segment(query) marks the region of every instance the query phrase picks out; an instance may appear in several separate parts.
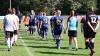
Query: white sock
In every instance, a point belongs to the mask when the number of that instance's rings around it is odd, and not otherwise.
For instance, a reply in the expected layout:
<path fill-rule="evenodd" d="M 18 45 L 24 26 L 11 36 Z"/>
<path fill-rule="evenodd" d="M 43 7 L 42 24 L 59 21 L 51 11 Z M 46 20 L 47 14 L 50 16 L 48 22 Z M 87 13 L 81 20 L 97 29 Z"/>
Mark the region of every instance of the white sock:
<path fill-rule="evenodd" d="M 14 41 L 16 42 L 18 38 L 18 35 L 15 35 Z"/>
<path fill-rule="evenodd" d="M 70 43 L 69 45 L 69 49 L 72 49 L 72 45 Z"/>
<path fill-rule="evenodd" d="M 11 48 L 10 43 L 10 38 L 7 38 L 7 44 L 8 48 Z"/>
<path fill-rule="evenodd" d="M 14 43 L 14 38 L 15 38 L 13 34 L 13 37 L 11 39 L 11 46 L 12 48 L 12 44 Z"/>

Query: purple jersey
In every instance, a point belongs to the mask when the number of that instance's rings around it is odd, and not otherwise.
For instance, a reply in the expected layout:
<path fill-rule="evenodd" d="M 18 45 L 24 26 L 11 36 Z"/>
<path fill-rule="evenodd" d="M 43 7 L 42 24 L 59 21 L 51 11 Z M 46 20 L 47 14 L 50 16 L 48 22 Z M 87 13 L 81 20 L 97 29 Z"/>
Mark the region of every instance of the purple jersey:
<path fill-rule="evenodd" d="M 54 28 L 58 27 L 63 25 L 63 17 L 61 16 L 55 16 L 53 20 L 54 24 Z"/>
<path fill-rule="evenodd" d="M 54 24 L 54 35 L 60 35 L 62 31 L 63 21 L 64 18 L 61 16 L 55 16 L 53 20 Z"/>
<path fill-rule="evenodd" d="M 86 22 L 90 22 L 90 23 L 94 29 L 95 27 L 96 29 L 98 19 L 97 15 L 93 12 L 89 12 L 86 16 Z"/>

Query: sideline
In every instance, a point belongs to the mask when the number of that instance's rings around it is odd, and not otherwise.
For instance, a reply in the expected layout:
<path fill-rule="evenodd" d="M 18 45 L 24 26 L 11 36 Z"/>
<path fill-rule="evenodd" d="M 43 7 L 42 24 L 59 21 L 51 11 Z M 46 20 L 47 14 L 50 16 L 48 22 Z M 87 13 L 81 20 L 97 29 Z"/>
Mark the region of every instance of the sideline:
<path fill-rule="evenodd" d="M 23 37 L 20 37 L 24 47 L 28 54 L 28 56 L 33 56 L 33 55 L 30 51 L 22 38 Z"/>

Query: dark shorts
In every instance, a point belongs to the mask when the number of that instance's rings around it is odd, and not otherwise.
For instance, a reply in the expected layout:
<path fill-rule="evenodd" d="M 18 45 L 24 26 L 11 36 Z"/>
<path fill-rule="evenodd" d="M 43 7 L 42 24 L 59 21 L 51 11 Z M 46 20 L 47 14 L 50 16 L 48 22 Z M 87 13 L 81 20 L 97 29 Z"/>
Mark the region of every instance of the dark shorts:
<path fill-rule="evenodd" d="M 30 25 L 29 30 L 35 32 L 36 30 L 37 29 L 33 26 L 31 26 Z"/>
<path fill-rule="evenodd" d="M 54 30 L 54 35 L 61 35 L 62 31 L 63 30 Z"/>
<path fill-rule="evenodd" d="M 42 26 L 41 30 L 44 31 L 46 31 L 47 33 L 48 29 L 48 26 Z"/>
<path fill-rule="evenodd" d="M 71 37 L 77 37 L 77 31 L 71 30 L 68 31 L 68 36 Z"/>
<path fill-rule="evenodd" d="M 7 31 L 5 31 L 5 37 L 8 38 L 12 38 L 13 36 L 13 32 Z"/>
<path fill-rule="evenodd" d="M 93 32 L 89 27 L 87 30 L 87 34 L 86 38 L 95 38 L 96 32 Z"/>
<path fill-rule="evenodd" d="M 18 34 L 18 30 L 14 30 L 14 35 L 17 35 Z"/>

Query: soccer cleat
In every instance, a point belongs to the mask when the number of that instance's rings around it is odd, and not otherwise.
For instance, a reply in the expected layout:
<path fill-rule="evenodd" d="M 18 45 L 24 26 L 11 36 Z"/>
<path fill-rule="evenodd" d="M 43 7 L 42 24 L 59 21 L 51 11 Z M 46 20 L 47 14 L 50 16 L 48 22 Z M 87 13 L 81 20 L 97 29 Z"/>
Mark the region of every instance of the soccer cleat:
<path fill-rule="evenodd" d="M 95 52 L 92 48 L 90 55 L 90 56 L 94 56 L 93 55 Z"/>
<path fill-rule="evenodd" d="M 76 48 L 75 51 L 78 51 L 78 48 Z"/>
<path fill-rule="evenodd" d="M 60 45 L 59 47 L 56 48 L 59 49 L 60 49 Z"/>
<path fill-rule="evenodd" d="M 88 47 L 84 48 L 87 49 L 88 49 Z"/>
<path fill-rule="evenodd" d="M 10 51 L 10 48 L 8 48 L 8 51 Z"/>

